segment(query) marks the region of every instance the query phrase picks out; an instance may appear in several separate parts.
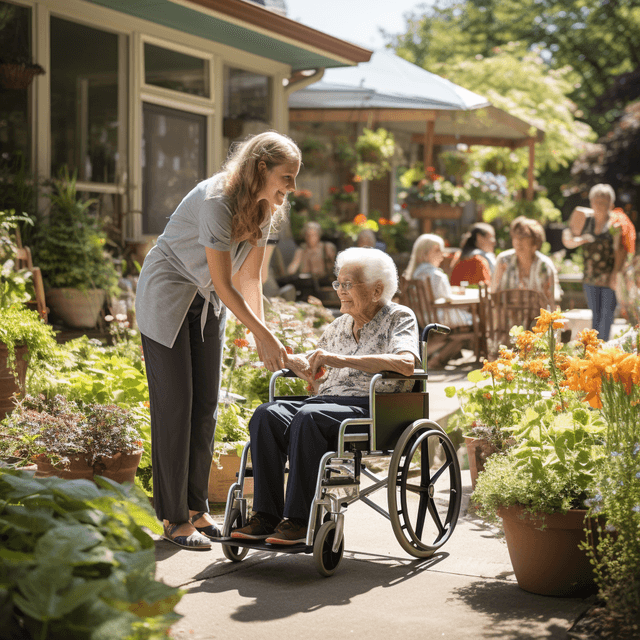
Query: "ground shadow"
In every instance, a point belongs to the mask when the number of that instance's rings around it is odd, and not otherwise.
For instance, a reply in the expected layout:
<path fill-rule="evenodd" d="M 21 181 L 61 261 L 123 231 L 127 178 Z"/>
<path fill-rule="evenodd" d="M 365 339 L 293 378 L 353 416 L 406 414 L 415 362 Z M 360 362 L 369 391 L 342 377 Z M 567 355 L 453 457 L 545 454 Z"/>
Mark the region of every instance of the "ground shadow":
<path fill-rule="evenodd" d="M 412 560 L 358 552 L 357 557 L 354 552 L 345 551 L 343 561 L 337 572 L 330 579 L 323 578 L 317 573 L 311 555 L 283 555 L 264 554 L 263 561 L 246 568 L 236 563 L 234 574 L 243 571 L 242 579 L 225 580 L 229 573 L 206 580 L 189 590 L 190 594 L 202 593 L 213 594 L 235 591 L 249 603 L 242 605 L 231 615 L 231 619 L 241 622 L 260 622 L 282 619 L 301 613 L 315 611 L 322 608 L 347 605 L 356 597 L 378 587 L 389 588 L 411 579 L 432 568 L 447 558 L 448 553 L 437 553 L 429 559 Z"/>
<path fill-rule="evenodd" d="M 460 599 L 476 612 L 490 616 L 493 620 L 493 624 L 483 626 L 482 630 L 478 630 L 479 638 L 508 638 L 512 640 L 566 640 L 568 630 L 576 619 L 589 605 L 590 599 L 547 597 L 526 592 L 511 581 L 494 581 L 478 581 L 466 586 L 455 589 L 450 600 Z M 541 625 L 544 629 L 541 636 Z"/>

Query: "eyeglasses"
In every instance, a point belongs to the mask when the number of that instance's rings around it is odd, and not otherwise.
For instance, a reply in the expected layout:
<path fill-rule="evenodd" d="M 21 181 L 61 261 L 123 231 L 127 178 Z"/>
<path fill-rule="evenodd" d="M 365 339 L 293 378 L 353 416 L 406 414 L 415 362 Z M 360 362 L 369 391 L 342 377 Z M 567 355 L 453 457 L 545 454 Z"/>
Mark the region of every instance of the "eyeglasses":
<path fill-rule="evenodd" d="M 349 281 L 341 283 L 337 280 L 332 282 L 332 285 L 333 289 L 337 291 L 342 287 L 343 290 L 347 291 L 351 289 L 352 287 L 363 283 L 353 283 Z"/>

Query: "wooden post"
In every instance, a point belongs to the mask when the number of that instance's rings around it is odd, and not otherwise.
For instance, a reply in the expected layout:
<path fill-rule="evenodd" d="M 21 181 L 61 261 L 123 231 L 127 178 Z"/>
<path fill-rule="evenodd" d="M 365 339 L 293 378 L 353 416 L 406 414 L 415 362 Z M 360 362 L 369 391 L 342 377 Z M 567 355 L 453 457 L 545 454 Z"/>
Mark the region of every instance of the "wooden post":
<path fill-rule="evenodd" d="M 529 201 L 533 200 L 534 192 L 534 173 L 535 151 L 535 139 L 531 137 L 528 141 L 529 151 L 529 160 L 527 177 L 528 179 L 528 183 L 526 197 Z"/>
<path fill-rule="evenodd" d="M 424 139 L 423 162 L 426 176 L 427 167 L 433 167 L 433 146 L 434 140 L 435 120 L 428 120 Z"/>

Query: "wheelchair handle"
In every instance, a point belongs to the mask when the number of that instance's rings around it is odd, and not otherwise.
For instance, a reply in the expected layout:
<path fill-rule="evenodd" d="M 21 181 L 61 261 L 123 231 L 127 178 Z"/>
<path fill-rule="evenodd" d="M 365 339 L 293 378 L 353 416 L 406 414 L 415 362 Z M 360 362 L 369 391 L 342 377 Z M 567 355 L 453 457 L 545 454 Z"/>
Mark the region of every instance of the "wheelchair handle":
<path fill-rule="evenodd" d="M 451 329 L 447 326 L 436 323 L 431 323 L 426 326 L 423 331 L 421 339 L 424 343 L 428 341 L 428 335 L 430 331 L 435 331 L 436 333 L 447 334 L 451 333 Z"/>

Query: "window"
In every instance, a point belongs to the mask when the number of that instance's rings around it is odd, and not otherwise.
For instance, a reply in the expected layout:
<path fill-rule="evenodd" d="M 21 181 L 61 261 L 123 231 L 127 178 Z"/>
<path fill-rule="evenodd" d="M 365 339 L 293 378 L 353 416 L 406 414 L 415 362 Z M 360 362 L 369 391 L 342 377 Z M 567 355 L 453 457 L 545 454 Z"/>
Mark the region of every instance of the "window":
<path fill-rule="evenodd" d="M 144 43 L 145 84 L 166 88 L 180 92 L 202 97 L 210 97 L 208 66 L 208 62 L 200 58 L 163 48 L 149 43 Z"/>
<path fill-rule="evenodd" d="M 236 68 L 225 67 L 224 76 L 224 110 L 223 131 L 227 148 L 234 141 L 245 137 L 250 134 L 255 134 L 263 132 L 271 128 L 272 116 L 271 77 Z"/>
<path fill-rule="evenodd" d="M 2 75 L 0 75 L 1 92 L 0 97 L 0 166 L 12 172 L 21 168 L 30 169 L 31 146 L 29 104 L 31 93 L 29 89 L 6 88 Z M 31 49 L 31 9 L 4 2 L 0 2 L 0 58 L 10 59 L 15 57 L 16 61 L 32 62 Z"/>
<path fill-rule="evenodd" d="M 117 165 L 120 154 L 126 155 L 126 148 L 118 148 L 126 143 L 126 135 L 118 135 L 127 130 L 126 100 L 119 93 L 124 83 L 119 83 L 119 39 L 126 36 L 120 36 L 58 18 L 51 17 L 51 128 L 52 174 L 56 176 L 63 165 L 78 173 L 78 180 L 84 182 L 113 183 L 117 181 Z"/>
<path fill-rule="evenodd" d="M 206 116 L 199 115 L 155 105 L 143 103 L 143 132 L 142 155 L 143 187 L 143 234 L 158 235 L 163 231 L 169 217 L 185 195 L 206 177 Z"/>

